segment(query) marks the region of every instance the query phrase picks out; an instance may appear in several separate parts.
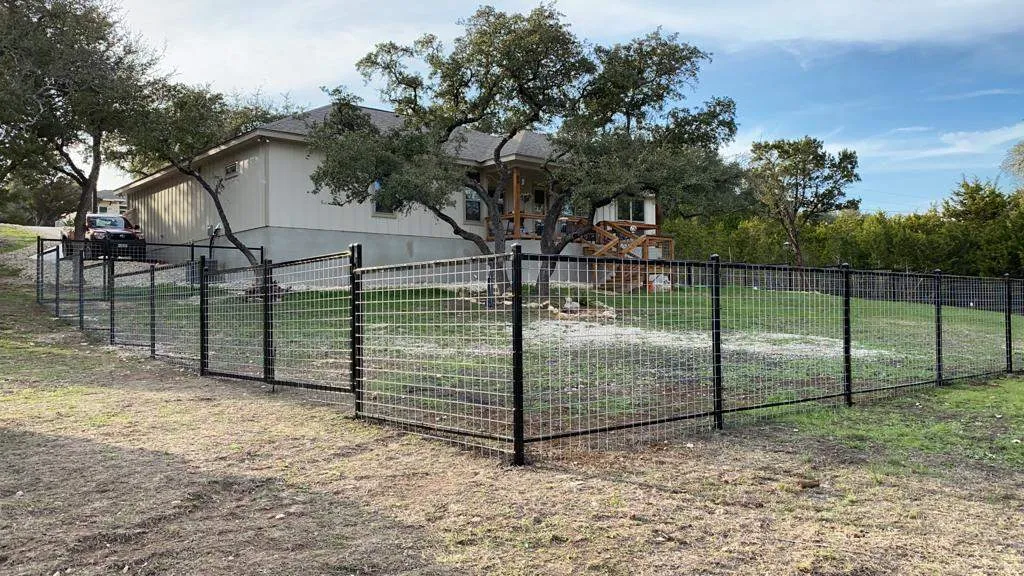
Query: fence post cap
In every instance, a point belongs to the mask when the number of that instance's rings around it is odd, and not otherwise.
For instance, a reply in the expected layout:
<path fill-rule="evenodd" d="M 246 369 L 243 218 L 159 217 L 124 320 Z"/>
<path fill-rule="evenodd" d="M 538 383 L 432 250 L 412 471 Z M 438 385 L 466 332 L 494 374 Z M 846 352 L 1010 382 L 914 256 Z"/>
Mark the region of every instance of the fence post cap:
<path fill-rule="evenodd" d="M 712 261 L 718 261 L 720 260 L 720 256 L 716 253 L 711 255 L 710 255 L 709 259 Z"/>
<path fill-rule="evenodd" d="M 511 249 L 513 253 L 521 253 L 522 251 L 522 245 L 519 243 L 515 243 L 511 244 Z"/>
<path fill-rule="evenodd" d="M 844 262 L 840 264 L 840 268 L 848 270 L 849 268 L 850 270 L 850 264 L 845 262 Z"/>
<path fill-rule="evenodd" d="M 934 275 L 935 274 L 942 274 L 942 270 L 938 268 L 937 268 L 933 270 Z"/>

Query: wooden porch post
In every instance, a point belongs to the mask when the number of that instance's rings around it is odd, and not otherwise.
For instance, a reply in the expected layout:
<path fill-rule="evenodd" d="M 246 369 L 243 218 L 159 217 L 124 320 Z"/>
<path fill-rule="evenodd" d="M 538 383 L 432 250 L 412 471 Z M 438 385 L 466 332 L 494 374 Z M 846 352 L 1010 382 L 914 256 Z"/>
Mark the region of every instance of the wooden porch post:
<path fill-rule="evenodd" d="M 513 167 L 513 239 L 519 239 L 521 234 L 521 189 L 520 172 L 518 167 Z"/>

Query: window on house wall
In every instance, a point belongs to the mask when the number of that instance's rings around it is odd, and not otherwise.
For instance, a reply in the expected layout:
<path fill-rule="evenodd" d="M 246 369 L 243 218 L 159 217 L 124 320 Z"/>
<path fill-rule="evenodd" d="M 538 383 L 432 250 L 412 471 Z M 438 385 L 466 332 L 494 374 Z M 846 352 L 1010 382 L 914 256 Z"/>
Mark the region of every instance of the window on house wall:
<path fill-rule="evenodd" d="M 376 199 L 373 201 L 374 213 L 375 215 L 388 216 L 395 216 L 395 206 L 384 200 Z M 373 192 L 375 193 L 379 192 L 382 187 L 381 181 L 376 181 L 372 184 Z"/>
<path fill-rule="evenodd" d="M 227 164 L 226 163 L 224 170 L 225 178 L 232 178 L 238 175 L 239 172 L 238 167 L 238 162 L 232 162 Z"/>
<path fill-rule="evenodd" d="M 106 206 L 99 206 L 98 209 L 98 213 L 107 213 L 108 209 Z"/>
<path fill-rule="evenodd" d="M 468 188 L 465 191 L 465 202 L 464 219 L 468 222 L 482 222 L 482 202 L 476 191 Z"/>
<path fill-rule="evenodd" d="M 645 201 L 641 198 L 634 198 L 628 197 L 619 199 L 617 207 L 617 219 L 620 220 L 641 222 L 645 220 Z"/>

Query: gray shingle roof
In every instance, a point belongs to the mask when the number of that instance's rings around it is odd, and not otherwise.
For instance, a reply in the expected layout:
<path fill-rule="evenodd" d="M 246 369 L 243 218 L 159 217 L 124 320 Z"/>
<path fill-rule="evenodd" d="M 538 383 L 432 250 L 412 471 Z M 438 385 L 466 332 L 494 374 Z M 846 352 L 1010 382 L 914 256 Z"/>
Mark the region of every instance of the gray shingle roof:
<path fill-rule="evenodd" d="M 460 159 L 475 162 L 485 162 L 492 158 L 494 149 L 500 141 L 500 137 L 470 129 L 464 129 L 461 134 L 456 153 Z M 302 114 L 282 119 L 263 125 L 261 129 L 305 136 L 309 134 L 311 125 L 324 121 L 332 107 L 328 105 L 312 109 Z M 521 132 L 503 147 L 502 156 L 519 155 L 545 159 L 550 152 L 550 144 L 547 135 L 535 132 Z M 393 112 L 365 107 L 360 107 L 382 131 L 398 127 L 402 124 L 401 117 Z"/>

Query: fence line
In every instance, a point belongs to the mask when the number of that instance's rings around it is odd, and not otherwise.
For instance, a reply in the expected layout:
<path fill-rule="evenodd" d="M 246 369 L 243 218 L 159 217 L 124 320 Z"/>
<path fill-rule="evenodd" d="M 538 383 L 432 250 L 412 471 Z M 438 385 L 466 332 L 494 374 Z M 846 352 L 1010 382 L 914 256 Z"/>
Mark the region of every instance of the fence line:
<path fill-rule="evenodd" d="M 178 363 L 204 375 L 234 378 L 299 389 L 311 399 L 352 405 L 354 416 L 506 456 L 515 464 L 525 464 L 527 453 L 555 453 L 574 448 L 618 447 L 670 441 L 690 431 L 715 429 L 810 404 L 852 405 L 856 398 L 891 395 L 903 390 L 1019 370 L 1024 364 L 1024 280 L 855 270 L 848 267 L 810 268 L 703 261 L 665 261 L 524 254 L 518 246 L 504 254 L 363 268 L 361 247 L 301 260 L 216 269 L 205 257 L 176 264 L 140 263 L 111 258 L 89 261 L 85 249 L 64 252 L 37 241 L 37 300 L 65 319 L 113 344 Z"/>

